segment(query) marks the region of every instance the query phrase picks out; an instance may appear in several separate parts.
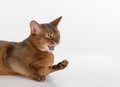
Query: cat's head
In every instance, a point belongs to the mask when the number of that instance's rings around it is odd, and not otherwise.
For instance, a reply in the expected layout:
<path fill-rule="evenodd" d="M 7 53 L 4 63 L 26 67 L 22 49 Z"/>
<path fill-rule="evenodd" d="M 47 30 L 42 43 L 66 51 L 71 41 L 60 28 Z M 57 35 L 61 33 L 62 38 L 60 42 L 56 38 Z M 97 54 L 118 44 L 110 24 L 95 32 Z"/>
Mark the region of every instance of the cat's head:
<path fill-rule="evenodd" d="M 31 32 L 30 39 L 32 43 L 38 50 L 52 52 L 56 46 L 57 45 L 59 44 L 60 40 L 60 34 L 57 26 L 58 26 L 59 23 L 62 17 L 60 17 L 56 19 L 49 23 L 40 24 L 35 21 L 34 20 L 30 22 L 30 28 Z"/>

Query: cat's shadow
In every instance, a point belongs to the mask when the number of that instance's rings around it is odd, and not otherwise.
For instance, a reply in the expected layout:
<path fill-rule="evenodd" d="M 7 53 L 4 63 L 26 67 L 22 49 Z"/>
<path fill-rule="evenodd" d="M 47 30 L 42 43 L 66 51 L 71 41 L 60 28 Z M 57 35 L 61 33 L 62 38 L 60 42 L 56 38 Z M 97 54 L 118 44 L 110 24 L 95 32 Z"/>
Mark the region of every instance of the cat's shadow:
<path fill-rule="evenodd" d="M 51 76 L 49 74 L 46 78 L 46 81 L 44 82 L 39 82 L 32 80 L 28 78 L 26 78 L 19 76 L 0 76 L 0 87 L 58 87 L 54 82 Z"/>

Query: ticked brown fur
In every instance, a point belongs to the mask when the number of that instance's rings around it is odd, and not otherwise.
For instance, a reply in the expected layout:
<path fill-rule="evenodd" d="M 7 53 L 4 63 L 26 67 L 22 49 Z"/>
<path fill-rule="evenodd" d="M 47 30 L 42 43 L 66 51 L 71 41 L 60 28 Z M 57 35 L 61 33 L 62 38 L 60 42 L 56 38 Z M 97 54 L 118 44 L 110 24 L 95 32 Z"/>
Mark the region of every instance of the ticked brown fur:
<path fill-rule="evenodd" d="M 60 17 L 49 23 L 43 24 L 39 24 L 35 21 L 31 21 L 30 25 L 31 33 L 29 37 L 23 41 L 21 42 L 14 42 L 0 41 L 0 75 L 20 75 L 28 77 L 37 81 L 42 81 L 42 83 L 45 79 L 45 76 L 52 72 L 57 71 L 63 69 L 68 65 L 68 61 L 67 60 L 63 60 L 63 61 L 55 65 L 54 64 L 54 56 L 52 52 L 53 51 L 55 46 L 59 44 L 60 36 L 59 30 L 58 30 L 57 26 L 62 17 Z"/>

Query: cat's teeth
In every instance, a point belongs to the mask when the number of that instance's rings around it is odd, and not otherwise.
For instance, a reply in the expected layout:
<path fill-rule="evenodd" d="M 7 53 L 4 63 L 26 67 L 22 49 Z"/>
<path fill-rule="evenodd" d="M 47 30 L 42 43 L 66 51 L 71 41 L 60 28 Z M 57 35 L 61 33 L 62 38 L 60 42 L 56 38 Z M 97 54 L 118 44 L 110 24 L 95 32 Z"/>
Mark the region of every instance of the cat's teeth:
<path fill-rule="evenodd" d="M 54 50 L 55 46 L 48 46 L 49 50 Z"/>

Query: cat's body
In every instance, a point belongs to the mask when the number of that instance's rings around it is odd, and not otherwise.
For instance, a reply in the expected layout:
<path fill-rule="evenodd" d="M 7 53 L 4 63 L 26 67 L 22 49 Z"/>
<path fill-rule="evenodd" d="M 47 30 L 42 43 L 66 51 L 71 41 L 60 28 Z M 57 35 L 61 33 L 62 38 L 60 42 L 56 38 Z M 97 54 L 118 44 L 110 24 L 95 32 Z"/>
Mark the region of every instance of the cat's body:
<path fill-rule="evenodd" d="M 49 23 L 45 24 L 39 24 L 35 21 L 31 21 L 30 25 L 31 33 L 29 37 L 23 41 L 18 43 L 16 42 L 10 42 L 0 41 L 0 47 L 2 47 L 0 51 L 1 52 L 0 57 L 1 63 L 0 67 L 4 67 L 2 68 L 0 68 L 0 75 L 20 75 L 28 77 L 38 81 L 43 81 L 45 80 L 45 76 L 50 73 L 56 71 L 63 69 L 67 66 L 68 62 L 69 61 L 65 60 L 55 65 L 53 65 L 54 61 L 54 56 L 52 52 L 53 51 L 55 46 L 60 43 L 59 42 L 60 36 L 57 27 L 58 24 L 61 19 L 61 17 Z"/>

